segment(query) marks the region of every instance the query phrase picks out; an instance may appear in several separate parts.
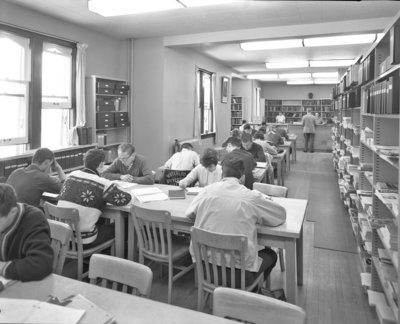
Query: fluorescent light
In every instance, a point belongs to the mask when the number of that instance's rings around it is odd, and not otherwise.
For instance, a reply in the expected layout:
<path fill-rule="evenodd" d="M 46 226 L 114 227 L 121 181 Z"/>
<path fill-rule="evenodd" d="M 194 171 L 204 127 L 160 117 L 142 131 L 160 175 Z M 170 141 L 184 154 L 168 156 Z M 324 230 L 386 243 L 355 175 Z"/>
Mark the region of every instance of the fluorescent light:
<path fill-rule="evenodd" d="M 243 0 L 179 0 L 180 3 L 187 7 L 192 7 L 207 6 L 214 5 L 227 4 L 237 2 L 243 2 Z M 142 1 L 147 1 L 145 0 L 144 0 Z"/>
<path fill-rule="evenodd" d="M 183 5 L 178 2 L 174 0 L 145 0 L 147 1 L 139 0 L 115 0 L 111 1 L 107 0 L 88 0 L 88 9 L 105 17 L 134 14 L 167 10 L 183 8 Z"/>
<path fill-rule="evenodd" d="M 310 61 L 310 67 L 332 67 L 349 66 L 355 63 L 355 60 L 353 59 L 346 59 L 344 60 L 324 60 Z"/>
<path fill-rule="evenodd" d="M 285 40 L 263 41 L 250 42 L 240 43 L 240 47 L 245 51 L 258 50 L 276 49 L 287 48 L 303 47 L 302 41 L 302 39 L 287 39 Z"/>
<path fill-rule="evenodd" d="M 339 82 L 337 78 L 335 79 L 315 79 L 314 82 L 316 84 L 337 84 Z"/>
<path fill-rule="evenodd" d="M 339 45 L 360 44 L 373 43 L 376 38 L 376 34 L 361 34 L 357 35 L 351 35 L 335 36 L 327 37 L 305 38 L 304 41 L 304 47 L 329 46 Z"/>
<path fill-rule="evenodd" d="M 276 69 L 295 68 L 299 68 L 308 67 L 309 65 L 308 61 L 290 61 L 286 62 L 266 62 L 265 64 L 267 69 Z"/>
<path fill-rule="evenodd" d="M 337 79 L 339 75 L 339 73 L 337 72 L 314 72 L 316 73 L 312 73 L 312 77 L 315 78 L 335 78 Z"/>
<path fill-rule="evenodd" d="M 278 78 L 278 74 L 249 74 L 251 75 L 247 75 L 247 79 L 254 79 L 271 80 L 277 80 Z"/>
<path fill-rule="evenodd" d="M 282 79 L 304 79 L 311 78 L 311 73 L 289 73 L 287 74 L 279 74 L 279 78 Z"/>
<path fill-rule="evenodd" d="M 305 80 L 293 80 L 287 81 L 287 84 L 290 85 L 306 85 L 315 83 L 312 81 L 314 80 L 307 79 L 303 79 Z"/>

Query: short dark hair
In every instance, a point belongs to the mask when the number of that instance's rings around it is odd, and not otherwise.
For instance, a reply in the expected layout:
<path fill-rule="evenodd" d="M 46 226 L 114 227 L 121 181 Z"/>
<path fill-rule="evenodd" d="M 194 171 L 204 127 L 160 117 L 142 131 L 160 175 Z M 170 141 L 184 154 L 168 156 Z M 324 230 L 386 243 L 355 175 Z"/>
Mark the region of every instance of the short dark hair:
<path fill-rule="evenodd" d="M 183 143 L 181 147 L 181 149 L 186 148 L 184 149 L 189 149 L 193 150 L 193 145 L 190 143 Z"/>
<path fill-rule="evenodd" d="M 222 167 L 223 177 L 234 177 L 238 179 L 242 178 L 241 177 L 244 173 L 244 165 L 243 161 L 239 158 L 235 156 L 233 156 L 229 153 L 230 154 L 227 154 L 222 162 Z"/>
<path fill-rule="evenodd" d="M 99 149 L 91 149 L 86 152 L 86 153 L 84 157 L 84 163 L 85 167 L 90 169 L 92 170 L 96 170 L 103 161 L 105 161 L 105 153 L 103 150 Z"/>
<path fill-rule="evenodd" d="M 11 185 L 3 183 L 1 184 L 0 185 L 0 217 L 4 217 L 8 215 L 11 209 L 12 208 L 17 206 L 17 197 L 16 193 L 14 189 Z"/>
<path fill-rule="evenodd" d="M 243 133 L 241 139 L 241 141 L 245 143 L 250 142 L 252 142 L 252 137 L 251 135 L 247 133 Z"/>
<path fill-rule="evenodd" d="M 226 145 L 231 144 L 233 146 L 240 148 L 241 146 L 241 140 L 239 138 L 235 137 L 229 137 L 226 142 Z"/>
<path fill-rule="evenodd" d="M 243 128 L 244 130 L 251 129 L 251 125 L 247 123 L 243 126 Z"/>
<path fill-rule="evenodd" d="M 262 126 L 266 126 L 266 122 L 264 120 L 261 124 Z"/>
<path fill-rule="evenodd" d="M 44 162 L 46 160 L 50 160 L 50 161 L 54 160 L 54 154 L 50 149 L 46 148 L 39 148 L 34 154 L 32 158 L 32 163 L 40 164 Z"/>
<path fill-rule="evenodd" d="M 135 148 L 132 144 L 128 143 L 123 143 L 118 146 L 118 150 L 123 151 L 121 152 L 126 152 L 130 154 L 133 154 L 135 152 Z"/>
<path fill-rule="evenodd" d="M 201 158 L 201 164 L 206 168 L 213 164 L 216 165 L 218 164 L 218 154 L 216 150 L 212 148 L 206 148 Z"/>
<path fill-rule="evenodd" d="M 264 137 L 264 133 L 260 131 L 258 131 L 258 132 L 254 134 L 254 138 L 256 139 L 260 139 L 262 140 L 266 139 Z"/>

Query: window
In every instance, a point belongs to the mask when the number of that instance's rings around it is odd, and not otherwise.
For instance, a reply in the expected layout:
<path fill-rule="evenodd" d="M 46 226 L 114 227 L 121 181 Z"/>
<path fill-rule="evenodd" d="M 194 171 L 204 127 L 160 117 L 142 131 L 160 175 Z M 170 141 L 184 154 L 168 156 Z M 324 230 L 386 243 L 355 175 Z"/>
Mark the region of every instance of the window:
<path fill-rule="evenodd" d="M 0 30 L 0 146 L 13 146 L 6 151 L 14 152 L 13 149 L 18 144 L 23 144 L 28 142 L 28 100 L 29 78 L 30 65 L 29 64 L 30 55 L 29 46 L 29 39 L 5 32 Z"/>
<path fill-rule="evenodd" d="M 0 24 L 0 154 L 4 156 L 22 153 L 26 150 L 45 146 L 53 149 L 67 146 L 69 130 L 74 121 L 75 97 L 75 77 L 76 43 L 58 39 L 2 24 Z"/>
<path fill-rule="evenodd" d="M 198 105 L 200 112 L 200 134 L 209 134 L 215 132 L 215 125 L 214 102 L 215 74 L 204 70 L 198 69 L 197 78 Z"/>

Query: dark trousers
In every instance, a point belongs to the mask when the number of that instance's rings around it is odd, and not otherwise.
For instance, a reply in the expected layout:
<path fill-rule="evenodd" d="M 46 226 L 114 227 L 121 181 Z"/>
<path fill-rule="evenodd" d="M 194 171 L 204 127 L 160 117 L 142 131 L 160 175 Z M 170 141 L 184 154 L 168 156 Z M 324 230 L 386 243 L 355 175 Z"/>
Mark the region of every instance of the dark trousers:
<path fill-rule="evenodd" d="M 314 133 L 304 133 L 305 145 L 304 151 L 306 152 L 308 151 L 313 152 L 314 150 Z"/>

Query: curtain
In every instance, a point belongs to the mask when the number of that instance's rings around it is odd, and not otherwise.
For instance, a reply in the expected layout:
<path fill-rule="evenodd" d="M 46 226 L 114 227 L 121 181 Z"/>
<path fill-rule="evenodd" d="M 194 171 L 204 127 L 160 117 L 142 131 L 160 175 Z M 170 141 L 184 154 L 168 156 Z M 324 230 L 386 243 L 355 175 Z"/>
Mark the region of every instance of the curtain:
<path fill-rule="evenodd" d="M 212 119 L 213 127 L 212 127 L 214 134 L 215 132 L 214 140 L 214 144 L 216 144 L 217 140 L 216 118 L 217 117 L 216 115 L 215 96 L 216 78 L 216 73 L 213 73 L 211 79 L 211 99 L 212 115 Z"/>
<path fill-rule="evenodd" d="M 200 72 L 198 68 L 196 66 L 195 75 L 195 90 L 194 111 L 194 124 L 193 131 L 194 129 L 193 137 L 198 139 L 200 146 L 202 143 L 201 144 L 200 123 Z"/>
<path fill-rule="evenodd" d="M 86 117 L 85 96 L 85 81 L 86 59 L 86 50 L 88 46 L 87 44 L 79 43 L 77 45 L 76 72 L 76 126 L 84 126 L 86 122 Z"/>

